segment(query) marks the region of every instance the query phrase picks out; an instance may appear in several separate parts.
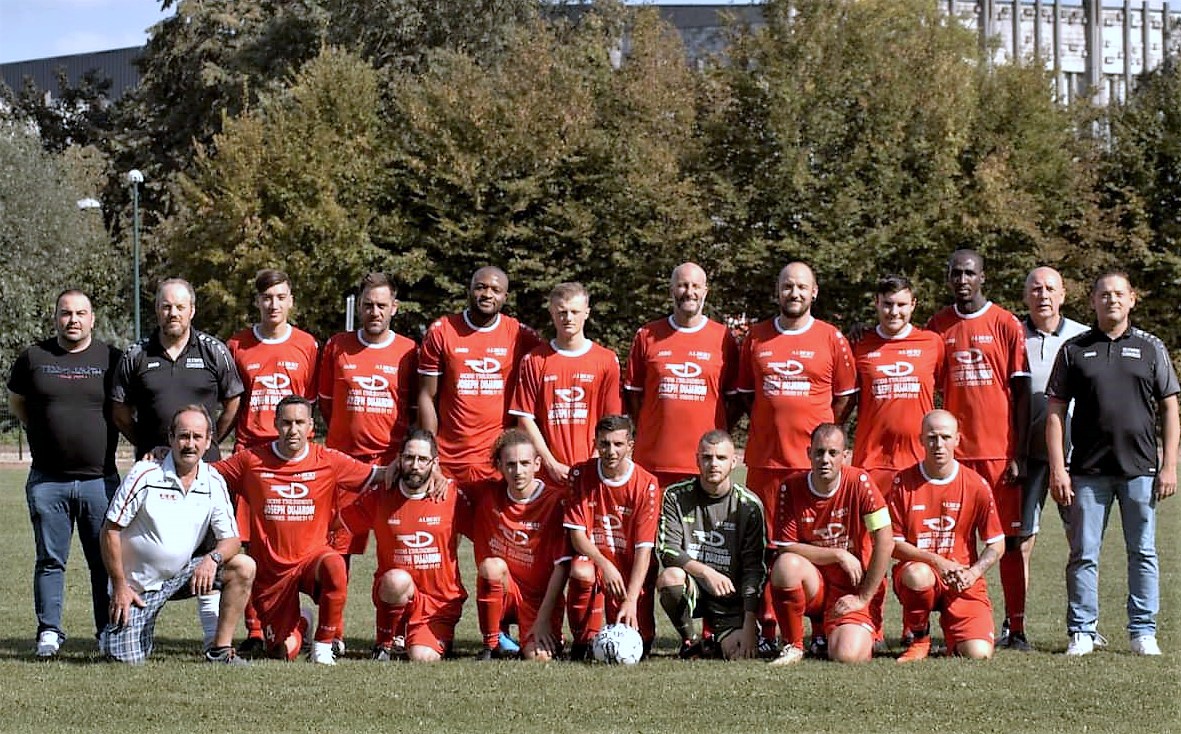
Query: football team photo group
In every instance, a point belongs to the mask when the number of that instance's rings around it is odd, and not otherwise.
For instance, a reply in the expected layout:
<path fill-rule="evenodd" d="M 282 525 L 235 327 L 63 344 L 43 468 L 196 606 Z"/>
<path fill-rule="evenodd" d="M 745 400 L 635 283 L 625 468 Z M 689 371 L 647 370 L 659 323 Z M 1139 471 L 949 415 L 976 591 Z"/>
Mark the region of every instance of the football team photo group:
<path fill-rule="evenodd" d="M 394 274 L 369 273 L 356 289 L 357 328 L 320 339 L 297 327 L 299 285 L 278 269 L 260 270 L 253 284 L 258 322 L 222 340 L 197 328 L 201 314 L 194 285 L 179 277 L 160 281 L 155 296 L 156 329 L 122 351 L 97 338 L 95 304 L 85 289 L 67 288 L 54 301 L 54 336 L 28 347 L 9 368 L 8 406 L 24 427 L 32 457 L 25 486 L 35 545 L 18 562 L 32 568 L 34 615 L 9 622 L 30 632 L 29 658 L 54 660 L 68 637 L 93 637 L 99 657 L 136 665 L 152 658 L 164 606 L 194 611 L 204 661 L 237 667 L 263 658 L 333 666 L 343 657 L 426 663 L 474 655 L 456 640 L 461 618 L 479 625 L 475 660 L 590 661 L 642 665 L 646 657 L 764 661 L 775 668 L 813 659 L 855 664 L 881 658 L 914 665 L 934 655 L 987 661 L 998 650 L 1083 657 L 1104 648 L 1157 657 L 1161 578 L 1156 541 L 1157 505 L 1177 490 L 1180 387 L 1165 344 L 1135 325 L 1136 286 L 1124 272 L 1103 272 L 1086 285 L 1090 313 L 1065 314 L 1066 284 L 1053 267 L 1036 267 L 1024 279 L 1024 313 L 1014 314 L 989 299 L 986 260 L 975 250 L 956 250 L 946 259 L 946 306 L 920 305 L 913 284 L 902 275 L 882 273 L 872 294 L 877 323 L 832 325 L 812 315 L 827 274 L 799 261 L 751 277 L 751 288 L 772 292 L 778 313 L 743 330 L 707 315 L 708 273 L 690 261 L 675 267 L 667 282 L 671 310 L 637 329 L 626 356 L 587 336 L 595 303 L 582 283 L 561 283 L 548 296 L 550 323 L 532 328 L 505 312 L 511 277 L 496 265 L 473 270 L 462 311 L 437 317 L 419 338 L 394 331 L 400 302 Z M 1127 555 L 1126 612 L 1103 610 L 1111 641 L 1099 633 L 1100 552 L 1114 506 Z M 67 557 L 74 542 L 84 551 L 93 629 L 66 629 Z M 1030 588 L 1064 583 L 1066 610 L 1051 610 L 1057 635 L 1041 639 L 1026 628 Z M 1030 573 L 1041 532 L 1061 534 L 1069 549 L 1051 575 Z M 372 640 L 369 651 L 346 650 L 345 609 L 365 609 L 366 629 L 349 620 L 349 640 Z M 376 560 L 367 596 L 349 588 L 365 555 Z M 120 439 L 134 448 L 134 465 L 115 464 Z"/>

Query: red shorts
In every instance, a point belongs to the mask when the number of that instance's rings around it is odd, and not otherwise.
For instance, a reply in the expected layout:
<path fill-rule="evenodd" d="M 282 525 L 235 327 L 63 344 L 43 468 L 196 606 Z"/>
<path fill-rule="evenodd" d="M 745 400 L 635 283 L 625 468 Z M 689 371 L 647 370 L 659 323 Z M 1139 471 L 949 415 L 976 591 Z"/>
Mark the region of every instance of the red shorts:
<path fill-rule="evenodd" d="M 747 472 L 745 486 L 757 495 L 763 505 L 768 537 L 774 537 L 774 530 L 773 525 L 776 519 L 777 504 L 780 486 L 790 478 L 798 474 L 809 471 L 805 469 L 774 469 L 750 467 Z"/>
<path fill-rule="evenodd" d="M 935 611 L 940 611 L 940 625 L 942 629 L 947 649 L 953 652 L 959 643 L 976 639 L 994 642 L 995 627 L 993 623 L 992 610 L 985 580 L 981 578 L 972 586 L 963 592 L 955 592 L 945 585 L 936 573 L 936 596 Z M 899 593 L 901 571 L 908 563 L 900 563 L 895 566 L 893 583 L 895 594 Z"/>
<path fill-rule="evenodd" d="M 542 597 L 533 598 L 525 595 L 510 574 L 506 574 L 506 581 L 504 585 L 504 611 L 505 619 L 515 620 L 518 626 L 520 644 L 523 649 L 527 640 L 531 635 L 537 616 Z M 562 634 L 562 618 L 565 605 L 563 599 L 559 599 L 555 605 L 551 617 L 551 628 L 554 634 L 560 638 Z"/>
<path fill-rule="evenodd" d="M 982 476 L 992 489 L 994 501 L 1001 524 L 1006 536 L 1022 536 L 1022 488 L 1020 483 L 1011 483 L 1004 481 L 1003 477 L 1009 462 L 1005 459 L 961 459 L 960 463 L 972 469 Z"/>
<path fill-rule="evenodd" d="M 309 554 L 303 561 L 279 574 L 270 573 L 260 565 L 252 592 L 252 600 L 269 646 L 282 644 L 295 629 L 300 620 L 300 592 L 318 600 L 317 573 L 321 559 L 329 555 L 338 555 L 335 550 L 326 546 Z M 309 638 L 314 630 L 308 630 Z"/>
<path fill-rule="evenodd" d="M 843 596 L 857 592 L 842 585 L 830 583 L 825 579 L 824 574 L 819 574 L 820 583 L 817 594 L 808 601 L 804 614 L 813 619 L 822 618 L 823 631 L 826 636 L 830 635 L 837 627 L 850 624 L 859 626 L 874 634 L 877 628 L 873 616 L 873 601 L 860 610 L 839 616 L 833 616 L 832 610 L 838 600 Z M 884 595 L 884 588 L 878 592 Z M 876 593 L 874 599 L 878 599 Z"/>
<path fill-rule="evenodd" d="M 460 619 L 466 596 L 449 599 L 442 599 L 416 591 L 413 598 L 409 604 L 410 608 L 406 623 L 405 639 L 407 648 L 417 645 L 430 648 L 442 656 L 448 653 L 454 638 L 454 631 Z M 375 574 L 371 597 L 376 605 L 380 600 L 380 587 L 384 571 Z M 394 634 L 401 634 L 401 630 L 395 630 Z"/>

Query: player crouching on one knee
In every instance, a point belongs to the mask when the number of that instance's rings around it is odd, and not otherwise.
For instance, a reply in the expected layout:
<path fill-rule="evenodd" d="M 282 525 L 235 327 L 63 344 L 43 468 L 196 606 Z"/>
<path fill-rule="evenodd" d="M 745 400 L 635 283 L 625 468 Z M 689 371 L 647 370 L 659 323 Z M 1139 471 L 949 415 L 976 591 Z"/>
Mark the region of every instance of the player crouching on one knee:
<path fill-rule="evenodd" d="M 930 651 L 929 619 L 932 611 L 938 611 L 947 649 L 964 658 L 989 659 L 995 646 L 992 611 L 984 575 L 1005 550 L 1004 534 L 989 485 L 981 476 L 954 458 L 960 436 L 955 416 L 944 410 L 933 410 L 923 418 L 922 435 L 925 453 L 924 460 L 896 475 L 888 500 L 895 540 L 894 557 L 900 561 L 893 570 L 894 589 L 903 608 L 903 625 L 914 640 L 897 661 L 903 663 L 925 659 Z M 977 538 L 987 546 L 979 553 Z"/>
<path fill-rule="evenodd" d="M 876 629 L 870 605 L 876 595 L 884 594 L 883 582 L 894 545 L 890 520 L 885 501 L 864 470 L 845 465 L 849 455 L 843 428 L 827 422 L 813 430 L 809 451 L 811 472 L 793 477 L 781 486 L 771 545 L 780 551 L 771 571 L 770 582 L 778 623 L 784 638 L 784 648 L 771 665 L 788 665 L 800 661 L 804 655 L 803 621 L 805 614 L 822 617 L 829 658 L 839 662 L 859 662 L 871 660 Z"/>
<path fill-rule="evenodd" d="M 750 658 L 757 655 L 758 616 L 766 573 L 765 563 L 766 529 L 762 506 L 756 495 L 730 479 L 736 463 L 734 442 L 726 431 L 714 430 L 704 434 L 698 445 L 699 477 L 670 485 L 664 493 L 656 548 L 664 568 L 655 582 L 661 603 L 683 641 L 680 656 L 685 659 L 716 654 L 729 660 Z M 719 649 L 707 649 L 694 632 L 694 617 L 702 617 L 720 643 Z"/>
<path fill-rule="evenodd" d="M 574 552 L 586 556 L 594 564 L 596 590 L 603 592 L 606 618 L 614 623 L 622 623 L 639 630 L 646 654 L 650 651 L 655 635 L 653 590 L 646 587 L 655 539 L 658 516 L 657 498 L 658 483 L 655 477 L 631 459 L 634 442 L 634 423 L 625 415 L 609 415 L 599 420 L 595 429 L 595 445 L 598 456 L 571 468 L 573 495 L 566 509 L 564 521 Z"/>
<path fill-rule="evenodd" d="M 542 462 L 528 434 L 519 429 L 508 429 L 498 439 L 493 450 L 494 462 L 504 479 L 473 490 L 467 533 L 473 540 L 478 576 L 477 604 L 479 624 L 484 646 L 476 658 L 485 661 L 509 656 L 498 647 L 503 620 L 516 619 L 524 659 L 548 662 L 559 655 L 563 646 L 561 633 L 564 590 L 571 558 L 562 521 L 568 494 L 564 487 L 547 485 L 537 477 Z"/>
<path fill-rule="evenodd" d="M 351 533 L 367 533 L 372 527 L 377 543 L 377 563 L 372 594 L 376 610 L 377 636 L 372 658 L 381 662 L 405 655 L 411 662 L 435 662 L 450 654 L 454 633 L 468 595 L 461 582 L 458 563 L 456 514 L 457 503 L 463 501 L 453 488 L 432 497 L 430 483 L 438 464 L 438 447 L 433 433 L 417 428 L 408 434 L 398 458 L 399 478 L 397 486 L 389 489 L 373 484 L 340 513 L 342 521 Z"/>

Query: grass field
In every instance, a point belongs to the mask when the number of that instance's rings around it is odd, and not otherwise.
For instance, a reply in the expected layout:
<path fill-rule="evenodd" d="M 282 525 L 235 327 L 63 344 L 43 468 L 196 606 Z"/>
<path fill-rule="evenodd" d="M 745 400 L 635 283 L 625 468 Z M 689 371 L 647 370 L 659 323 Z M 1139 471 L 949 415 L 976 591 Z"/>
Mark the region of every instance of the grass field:
<path fill-rule="evenodd" d="M 936 658 L 919 665 L 897 666 L 890 657 L 857 667 L 810 661 L 783 671 L 761 663 L 683 662 L 669 658 L 676 645 L 663 618 L 657 658 L 629 669 L 578 664 L 476 663 L 465 660 L 428 666 L 368 661 L 373 622 L 369 591 L 374 560 L 366 556 L 355 567 L 347 616 L 349 654 L 333 669 L 305 663 L 256 662 L 250 668 L 232 669 L 199 663 L 199 631 L 193 602 L 178 602 L 164 608 L 153 660 L 135 669 L 98 660 L 91 637 L 84 561 L 77 545 L 70 561 L 65 627 L 70 636 L 58 661 L 42 664 L 30 656 L 35 628 L 31 597 L 32 541 L 24 495 L 25 470 L 3 467 L 0 471 L 0 518 L 11 531 L 1 537 L 0 612 L 7 623 L 0 642 L 0 731 L 296 731 L 669 732 L 998 732 L 1181 732 L 1181 635 L 1176 618 L 1181 611 L 1181 499 L 1164 504 L 1159 527 L 1162 572 L 1161 659 L 1138 658 L 1128 653 L 1124 623 L 1124 558 L 1117 517 L 1113 517 L 1102 569 L 1102 630 L 1111 646 L 1081 660 L 1064 658 L 1064 540 L 1054 517 L 1048 519 L 1035 557 L 1028 632 L 1040 651 L 1026 654 L 1002 651 L 989 663 Z M 468 659 L 479 645 L 474 606 L 474 578 L 469 561 L 464 573 L 472 596 L 458 632 L 458 653 Z M 892 597 L 887 608 L 887 634 L 897 636 L 899 610 Z M 1000 598 L 994 570 L 989 584 Z"/>

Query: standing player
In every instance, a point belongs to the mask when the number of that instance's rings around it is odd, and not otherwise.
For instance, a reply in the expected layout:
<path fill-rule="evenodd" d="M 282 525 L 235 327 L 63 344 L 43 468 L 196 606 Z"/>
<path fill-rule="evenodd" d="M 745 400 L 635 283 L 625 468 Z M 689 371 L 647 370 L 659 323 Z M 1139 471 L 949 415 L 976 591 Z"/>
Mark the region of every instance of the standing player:
<path fill-rule="evenodd" d="M 348 584 L 346 562 L 329 544 L 329 526 L 339 510 L 341 492 L 359 493 L 384 471 L 308 440 L 313 430 L 312 405 L 305 397 L 290 395 L 276 405 L 276 427 L 279 438 L 270 444 L 249 449 L 213 465 L 233 492 L 250 507 L 252 553 L 258 566 L 253 601 L 263 625 L 270 654 L 292 661 L 298 654 L 309 623 L 301 618 L 298 596 L 301 592 L 318 600 L 319 612 L 310 659 L 314 663 L 334 665 L 333 641 L 340 636 Z"/>
<path fill-rule="evenodd" d="M 372 594 L 377 613 L 377 637 L 372 658 L 383 662 L 404 654 L 413 662 L 437 662 L 450 654 L 454 631 L 467 596 L 460 577 L 457 552 L 456 505 L 460 494 L 451 490 L 440 500 L 428 496 L 428 483 L 438 462 L 438 449 L 433 434 L 423 429 L 412 429 L 399 454 L 400 479 L 397 488 L 370 487 L 341 512 L 344 523 L 352 531 L 373 529 L 376 540 L 377 562 Z"/>
<path fill-rule="evenodd" d="M 644 642 L 644 655 L 648 654 L 655 636 L 654 601 L 653 590 L 648 583 L 659 513 L 657 502 L 659 487 L 655 477 L 630 458 L 635 443 L 633 422 L 627 416 L 615 415 L 601 418 L 596 426 L 596 448 L 598 456 L 574 467 L 571 472 L 574 490 L 564 520 L 574 552 L 588 557 L 595 565 L 599 589 L 606 592 L 605 618 L 638 629 Z"/>
<path fill-rule="evenodd" d="M 808 449 L 811 432 L 821 423 L 832 422 L 843 413 L 856 388 L 856 375 L 849 345 L 836 327 L 812 317 L 811 310 L 819 289 L 812 268 L 799 261 L 785 266 L 778 276 L 776 291 L 781 313 L 775 318 L 754 324 L 742 344 L 737 385 L 750 414 L 749 436 L 745 456 L 748 486 L 761 499 L 768 518 L 774 518 L 779 485 L 791 475 L 809 471 Z M 775 616 L 768 596 L 764 601 L 761 617 L 763 637 L 774 640 Z"/>
<path fill-rule="evenodd" d="M 699 477 L 669 486 L 663 496 L 656 550 L 664 567 L 655 583 L 661 604 L 683 641 L 679 656 L 686 659 L 714 653 L 728 660 L 750 658 L 758 654 L 758 611 L 765 581 L 766 523 L 758 496 L 730 479 L 737 462 L 733 441 L 726 431 L 716 430 L 706 433 L 698 443 Z M 711 651 L 695 634 L 693 619 L 700 616 L 713 631 L 719 646 Z"/>
<path fill-rule="evenodd" d="M 878 324 L 875 330 L 865 334 L 852 346 L 857 375 L 858 401 L 849 403 L 840 422 L 847 421 L 855 406 L 857 413 L 857 432 L 854 443 L 853 465 L 865 470 L 881 493 L 889 492 L 895 472 L 919 462 L 923 454 L 919 427 L 923 416 L 934 408 L 935 389 L 943 367 L 943 340 L 935 333 L 914 327 L 911 322 L 916 303 L 911 282 L 902 275 L 888 275 L 878 281 L 875 298 Z"/>
<path fill-rule="evenodd" d="M 694 476 L 697 470 L 693 444 L 683 436 L 699 436 L 710 430 L 729 428 L 728 407 L 736 405 L 734 382 L 737 373 L 738 347 L 728 328 L 706 317 L 703 311 L 708 289 L 705 270 L 688 261 L 674 269 L 671 279 L 672 315 L 648 323 L 639 329 L 631 346 L 624 385 L 628 411 L 637 421 L 635 460 L 655 475 L 661 488 Z"/>
<path fill-rule="evenodd" d="M 994 631 L 991 606 L 984 575 L 1002 554 L 1004 537 L 989 484 L 977 473 L 954 457 L 960 438 L 956 418 L 945 410 L 934 410 L 922 420 L 925 459 L 897 475 L 888 500 L 894 535 L 894 557 L 901 562 L 894 568 L 894 589 L 903 608 L 903 625 L 914 640 L 897 661 L 904 663 L 925 659 L 930 651 L 929 619 L 932 611 L 941 611 L 940 620 L 947 648 L 964 658 L 985 659 L 992 657 Z M 984 552 L 978 552 L 977 539 L 985 544 Z"/>
<path fill-rule="evenodd" d="M 314 400 L 316 393 L 314 377 L 317 362 L 318 344 L 313 336 L 291 325 L 287 320 L 294 302 L 287 273 L 272 269 L 258 271 L 254 284 L 256 292 L 255 303 L 260 315 L 258 323 L 233 335 L 226 343 L 245 388 L 244 402 L 238 414 L 234 452 L 265 444 L 277 438 L 275 426 L 275 407 L 285 395 L 296 394 Z M 245 625 L 249 636 L 238 651 L 247 656 L 263 643 L 262 629 L 252 604 L 248 603 L 245 614 Z M 244 503 L 238 506 L 237 522 L 244 547 L 248 547 L 250 523 Z"/>
<path fill-rule="evenodd" d="M 285 395 L 296 394 L 314 400 L 316 396 L 315 372 L 317 365 L 318 343 L 312 335 L 289 324 L 288 317 L 294 304 L 289 277 L 279 270 L 263 269 L 258 272 L 254 283 L 256 294 L 255 304 L 259 312 L 259 322 L 233 335 L 226 343 L 245 387 L 244 404 L 238 414 L 234 452 L 273 441 L 277 436 L 275 429 L 275 407 Z"/>
<path fill-rule="evenodd" d="M 409 426 L 417 358 L 416 346 L 411 339 L 397 334 L 390 327 L 398 306 L 395 286 L 384 273 L 370 273 L 361 280 L 358 309 L 362 327 L 355 332 L 338 333 L 324 346 L 318 374 L 320 410 L 329 426 L 325 444 L 363 463 L 390 463 L 394 461 Z M 369 535 L 350 536 L 341 531 L 337 546 L 340 551 L 349 555 L 364 553 Z"/>
<path fill-rule="evenodd" d="M 1010 632 L 1024 636 L 1026 578 L 1021 549 L 1021 480 L 1028 451 L 1030 396 L 1030 374 L 1023 327 L 1013 314 L 986 299 L 982 290 L 985 280 L 983 257 L 971 250 L 957 250 L 949 260 L 948 281 L 955 302 L 934 315 L 926 326 L 944 339 L 945 359 L 941 389 L 945 407 L 959 421 L 961 438 L 956 457 L 985 478 L 991 488 L 1006 537 L 1005 552 L 1000 562 L 1000 575 Z"/>
<path fill-rule="evenodd" d="M 470 286 L 468 306 L 463 312 L 438 319 L 426 331 L 419 355 L 418 423 L 421 427 L 437 434 L 442 469 L 462 488 L 470 489 L 476 483 L 497 478 L 488 458 L 493 445 L 505 427 L 507 409 L 517 381 L 521 358 L 542 343 L 536 332 L 501 311 L 508 295 L 509 279 L 499 267 L 482 267 L 474 273 Z"/>
<path fill-rule="evenodd" d="M 1029 454 L 1022 490 L 1021 547 L 1026 586 L 1028 590 L 1030 561 L 1040 526 L 1040 519 L 1047 495 L 1049 467 L 1045 436 L 1048 402 L 1045 391 L 1058 350 L 1065 341 L 1086 331 L 1087 327 L 1062 315 L 1061 310 L 1065 297 L 1065 288 L 1060 274 L 1050 267 L 1037 267 L 1028 274 L 1024 288 L 1024 301 L 1030 312 L 1023 323 L 1031 375 Z M 996 645 L 1024 651 L 1032 649 L 1023 632 L 1011 632 L 1005 623 Z M 1066 457 L 1070 452 L 1070 438 L 1067 430 L 1066 443 Z"/>
<path fill-rule="evenodd" d="M 814 429 L 809 450 L 812 467 L 810 473 L 795 476 L 782 485 L 771 543 L 781 551 L 769 576 L 776 610 L 785 643 L 780 655 L 771 665 L 789 665 L 803 659 L 803 621 L 805 614 L 822 615 L 829 659 L 841 662 L 870 661 L 880 620 L 874 617 L 871 602 L 878 596 L 893 550 L 892 528 L 885 501 L 864 470 L 846 464 L 848 454 L 844 429 L 827 422 Z"/>
<path fill-rule="evenodd" d="M 549 484 L 566 486 L 569 482 L 570 467 L 591 457 L 594 449 L 594 426 L 603 415 L 622 413 L 619 360 L 612 351 L 593 342 L 585 336 L 585 326 L 590 310 L 587 290 L 579 283 L 563 283 L 554 288 L 550 296 L 549 309 L 557 335 L 552 342 L 534 348 L 522 361 L 520 378 L 509 413 L 517 417 L 520 428 L 529 435 L 542 462 L 545 480 Z M 601 627 L 601 599 L 594 593 L 595 569 L 586 559 L 577 559 L 571 564 L 567 605 L 574 645 L 580 653 Z"/>
<path fill-rule="evenodd" d="M 532 439 L 521 429 L 508 429 L 496 440 L 493 459 L 504 479 L 476 493 L 470 512 L 470 526 L 466 531 L 473 541 L 478 573 L 477 609 L 484 647 L 476 659 L 491 660 L 508 656 L 498 647 L 502 623 L 507 618 L 516 618 L 524 659 L 543 661 L 553 660 L 562 649 L 561 619 L 562 597 L 571 558 L 562 522 L 568 491 L 561 485 L 549 486 L 537 477 L 542 465 Z"/>

